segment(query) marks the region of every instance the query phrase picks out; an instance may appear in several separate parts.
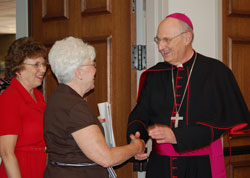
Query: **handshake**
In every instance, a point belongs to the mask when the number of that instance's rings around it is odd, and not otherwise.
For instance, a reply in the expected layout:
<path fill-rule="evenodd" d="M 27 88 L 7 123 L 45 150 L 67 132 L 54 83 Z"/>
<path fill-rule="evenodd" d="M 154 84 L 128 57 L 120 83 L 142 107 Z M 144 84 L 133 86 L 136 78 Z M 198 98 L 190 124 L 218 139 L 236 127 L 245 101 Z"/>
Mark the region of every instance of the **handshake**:
<path fill-rule="evenodd" d="M 159 144 L 167 143 L 176 144 L 177 144 L 177 142 L 174 134 L 171 128 L 167 126 L 163 125 L 156 124 L 148 128 L 148 135 L 153 139 Z M 137 131 L 134 136 L 133 134 L 130 135 L 131 143 L 135 142 L 141 142 L 142 145 L 141 146 L 143 149 L 134 156 L 136 160 L 144 160 L 148 158 L 149 154 L 150 153 L 144 153 L 145 145 L 144 141 L 140 139 L 140 133 Z M 140 143 L 136 143 L 138 144 Z"/>
<path fill-rule="evenodd" d="M 144 140 L 140 139 L 140 132 L 137 131 L 135 134 L 136 135 L 130 134 L 130 138 L 131 140 L 130 145 L 135 145 L 133 146 L 137 147 L 138 151 L 136 152 L 134 157 L 135 157 L 136 160 L 143 160 L 148 158 L 149 154 L 150 153 L 145 153 L 145 144 Z"/>

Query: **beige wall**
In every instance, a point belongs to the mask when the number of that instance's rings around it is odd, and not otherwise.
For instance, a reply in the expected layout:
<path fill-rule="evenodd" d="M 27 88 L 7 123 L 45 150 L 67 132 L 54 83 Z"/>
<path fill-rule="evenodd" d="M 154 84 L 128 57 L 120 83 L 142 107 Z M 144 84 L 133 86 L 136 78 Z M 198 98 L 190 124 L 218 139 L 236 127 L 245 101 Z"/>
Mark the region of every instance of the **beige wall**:
<path fill-rule="evenodd" d="M 184 13 L 189 16 L 192 21 L 194 27 L 194 31 L 195 37 L 193 44 L 194 49 L 203 54 L 211 57 L 216 58 L 221 60 L 222 54 L 222 0 L 190 0 L 186 1 L 180 0 L 168 0 L 168 13 L 180 12 Z"/>

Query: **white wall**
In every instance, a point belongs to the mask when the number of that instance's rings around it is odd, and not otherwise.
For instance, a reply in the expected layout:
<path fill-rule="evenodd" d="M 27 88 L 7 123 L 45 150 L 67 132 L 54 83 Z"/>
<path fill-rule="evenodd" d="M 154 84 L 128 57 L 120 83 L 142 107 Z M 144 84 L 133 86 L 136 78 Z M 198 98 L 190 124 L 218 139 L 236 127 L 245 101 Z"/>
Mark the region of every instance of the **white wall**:
<path fill-rule="evenodd" d="M 194 38 L 193 46 L 196 51 L 208 56 L 216 58 L 221 58 L 221 41 L 217 41 L 221 36 L 221 23 L 221 0 L 190 0 L 186 1 L 180 0 L 168 0 L 168 13 L 181 12 L 186 14 L 192 21 L 194 28 L 195 40 Z"/>
<path fill-rule="evenodd" d="M 26 36 L 28 36 L 28 0 L 16 0 L 16 39 Z"/>
<path fill-rule="evenodd" d="M 193 48 L 198 52 L 208 56 L 216 58 L 221 60 L 222 54 L 222 0 L 190 0 L 186 1 L 180 0 L 159 0 L 155 1 L 147 0 L 137 0 L 146 3 L 146 8 L 144 14 L 144 18 L 145 17 L 143 26 L 137 26 L 137 28 L 145 28 L 144 37 L 143 41 L 147 44 L 147 58 L 148 68 L 160 61 L 162 61 L 162 58 L 158 51 L 156 46 L 153 41 L 153 37 L 155 36 L 157 31 L 157 27 L 160 22 L 166 15 L 171 13 L 178 12 L 186 14 L 191 20 L 193 24 L 194 28 L 194 32 L 195 36 L 193 44 Z M 142 34 L 136 34 L 140 36 Z"/>
<path fill-rule="evenodd" d="M 166 0 L 153 0 L 155 1 L 150 0 L 146 0 L 146 8 L 145 17 L 146 21 L 145 26 L 146 30 L 145 31 L 146 39 L 145 39 L 147 47 L 147 59 L 148 67 L 150 67 L 160 61 L 158 60 L 162 58 L 160 53 L 158 52 L 157 45 L 156 46 L 153 40 L 153 38 L 156 36 L 158 24 L 166 17 L 167 13 L 167 5 L 168 7 Z"/>

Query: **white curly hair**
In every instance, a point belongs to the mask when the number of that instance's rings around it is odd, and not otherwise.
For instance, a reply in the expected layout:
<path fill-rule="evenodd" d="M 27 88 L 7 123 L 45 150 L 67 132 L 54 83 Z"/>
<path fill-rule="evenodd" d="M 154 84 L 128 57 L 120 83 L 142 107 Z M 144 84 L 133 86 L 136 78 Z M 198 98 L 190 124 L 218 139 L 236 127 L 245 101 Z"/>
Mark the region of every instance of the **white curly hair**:
<path fill-rule="evenodd" d="M 95 52 L 94 48 L 86 43 L 84 43 L 81 39 L 72 37 L 67 37 L 62 40 L 56 41 L 54 45 L 52 47 L 49 53 L 48 58 L 51 68 L 57 79 L 59 83 L 67 83 L 72 81 L 74 76 L 75 69 L 81 65 L 87 64 L 89 61 L 93 61 L 94 60 L 96 55 Z"/>

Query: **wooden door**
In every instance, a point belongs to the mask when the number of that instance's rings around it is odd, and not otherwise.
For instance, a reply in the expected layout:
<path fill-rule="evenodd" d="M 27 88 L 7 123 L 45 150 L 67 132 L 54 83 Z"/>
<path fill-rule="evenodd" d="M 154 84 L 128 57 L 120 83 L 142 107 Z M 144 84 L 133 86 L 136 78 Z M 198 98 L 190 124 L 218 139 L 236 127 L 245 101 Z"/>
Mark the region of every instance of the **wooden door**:
<path fill-rule="evenodd" d="M 250 64 L 250 53 L 249 55 L 250 47 L 250 0 L 223 0 L 223 62 L 232 69 L 249 109 L 250 109 L 250 72 L 249 68 Z M 250 135 L 245 135 L 243 136 L 234 136 L 229 138 L 232 146 L 231 151 L 231 159 L 230 163 L 226 166 L 228 178 L 250 178 Z M 228 163 L 230 152 L 230 148 L 228 139 L 225 135 L 224 140 L 225 163 Z"/>
<path fill-rule="evenodd" d="M 113 123 L 116 145 L 120 146 L 126 144 L 126 128 L 128 115 L 135 104 L 136 96 L 136 72 L 131 69 L 131 45 L 135 43 L 135 16 L 134 7 L 129 0 L 29 0 L 30 33 L 33 38 L 42 42 L 50 48 L 56 40 L 59 40 L 69 36 L 77 37 L 82 39 L 95 47 L 96 53 L 97 72 L 94 91 L 86 98 L 98 116 L 97 103 L 108 101 L 111 103 Z M 44 92 L 47 100 L 58 85 L 51 71 L 49 69 L 44 85 Z M 126 178 L 135 177 L 130 163 L 126 163 L 116 168 L 116 172 L 119 178 Z"/>

